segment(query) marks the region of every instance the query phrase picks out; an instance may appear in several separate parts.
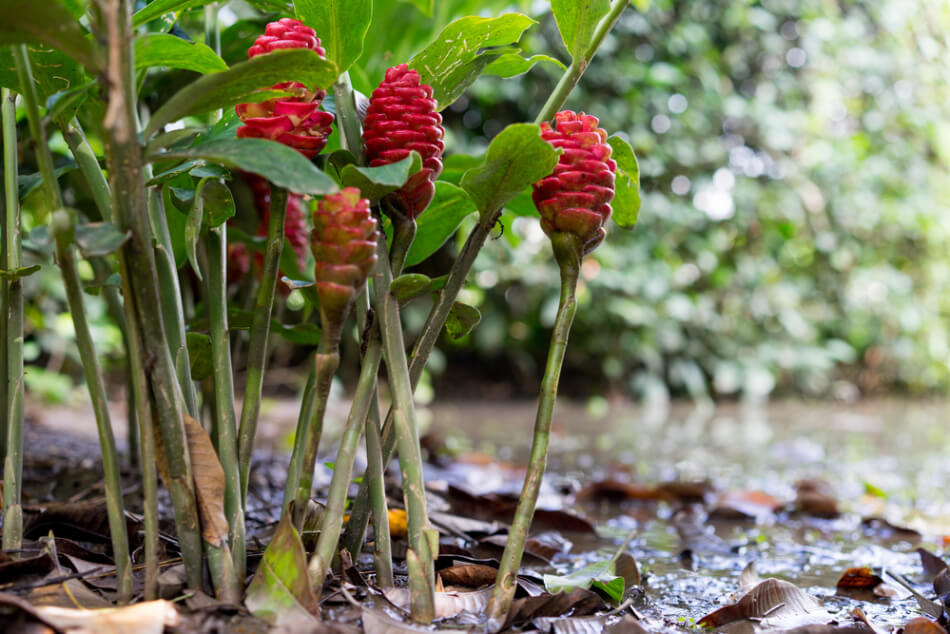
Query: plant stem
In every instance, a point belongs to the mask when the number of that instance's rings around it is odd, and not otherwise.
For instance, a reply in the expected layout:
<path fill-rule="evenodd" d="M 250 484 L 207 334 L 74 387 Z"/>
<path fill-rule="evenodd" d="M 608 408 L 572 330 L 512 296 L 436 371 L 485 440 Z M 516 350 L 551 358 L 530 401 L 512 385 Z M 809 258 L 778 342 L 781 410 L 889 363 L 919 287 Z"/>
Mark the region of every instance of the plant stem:
<path fill-rule="evenodd" d="M 179 542 L 183 557 L 188 585 L 194 589 L 202 586 L 202 540 L 200 534 L 190 457 L 185 438 L 181 395 L 173 362 L 167 347 L 166 328 L 163 323 L 157 273 L 144 179 L 143 151 L 138 139 L 135 107 L 130 0 L 114 0 L 102 12 L 104 32 L 109 38 L 108 64 L 103 79 L 108 106 L 103 124 L 106 134 L 113 213 L 119 228 L 131 231 L 131 239 L 120 249 L 120 274 L 129 276 L 137 313 L 126 321 L 137 320 L 142 338 L 142 351 L 147 350 L 149 355 L 146 371 L 150 385 L 150 395 L 158 419 L 169 476 L 168 487 L 174 508 Z"/>
<path fill-rule="evenodd" d="M 339 343 L 342 323 L 335 327 L 336 333 L 329 332 L 325 323 L 319 348 L 315 357 L 315 381 L 313 414 L 309 421 L 309 429 L 305 434 L 304 442 L 299 445 L 302 449 L 299 464 L 299 479 L 294 498 L 294 523 L 298 530 L 302 529 L 308 500 L 311 496 L 315 464 L 333 377 L 339 365 Z"/>
<path fill-rule="evenodd" d="M 482 217 L 467 239 L 446 281 L 428 315 L 422 330 L 414 345 L 410 356 L 409 373 L 412 390 L 416 387 L 431 353 L 453 305 L 478 254 L 500 215 L 500 211 Z M 348 549 L 355 557 L 362 545 L 370 513 L 370 480 L 364 479 L 360 486 L 346 530 L 345 543 Z M 396 437 L 394 431 L 394 419 L 390 410 L 381 431 L 383 469 L 392 460 L 396 446 Z"/>
<path fill-rule="evenodd" d="M 105 391 L 83 303 L 81 283 L 76 262 L 76 251 L 72 244 L 72 234 L 75 224 L 74 219 L 66 210 L 54 211 L 53 225 L 58 260 L 63 276 L 68 305 L 73 321 L 77 343 L 96 420 L 104 473 L 107 514 L 118 582 L 118 593 L 121 602 L 129 601 L 132 594 L 132 576 L 121 488 L 121 480 L 115 443 L 110 419 Z"/>
<path fill-rule="evenodd" d="M 288 196 L 287 191 L 271 184 L 269 224 L 260 282 L 249 337 L 249 345 L 244 396 L 240 422 L 238 443 L 242 492 L 242 502 L 246 500 L 253 446 L 258 420 L 272 308 L 274 301 L 280 258 L 285 236 L 285 221 Z"/>
<path fill-rule="evenodd" d="M 237 449 L 237 433 L 232 365 L 230 357 L 226 278 L 226 225 L 208 229 L 207 235 L 206 300 L 208 308 L 213 363 L 216 445 L 217 452 L 226 477 L 225 510 L 229 524 L 231 548 L 237 577 L 242 580 L 246 577 L 246 553 L 245 526 Z"/>
<path fill-rule="evenodd" d="M 295 429 L 294 443 L 282 500 L 282 509 L 286 510 L 288 506 L 294 498 L 300 480 L 301 464 L 314 409 L 316 377 L 315 357 L 310 368 L 305 386 L 301 393 L 301 405 Z"/>
<path fill-rule="evenodd" d="M 355 155 L 357 164 L 362 164 L 364 160 L 361 138 L 361 128 L 355 102 L 355 95 L 353 91 L 348 72 L 343 72 L 334 84 L 334 95 L 337 111 L 337 124 L 342 133 L 342 146 Z"/>
<path fill-rule="evenodd" d="M 2 545 L 4 549 L 20 549 L 22 540 L 21 478 L 22 474 L 23 430 L 23 294 L 21 278 L 12 278 L 3 282 L 6 289 L 5 338 L 3 342 L 6 358 L 6 384 L 4 407 L 4 416 L 6 423 L 3 495 L 4 503 Z M 16 94 L 4 88 L 2 92 L 2 111 L 5 205 L 4 230 L 5 240 L 3 269 L 10 271 L 19 269 L 21 255 L 20 208 L 17 186 L 18 163 L 15 106 Z"/>
<path fill-rule="evenodd" d="M 559 306 L 552 334 L 547 362 L 542 382 L 529 464 L 522 491 L 497 575 L 495 587 L 488 608 L 489 622 L 495 632 L 499 629 L 506 616 L 515 592 L 518 572 L 533 517 L 546 464 L 552 417 L 556 400 L 560 373 L 571 327 L 576 311 L 576 289 L 583 249 L 579 239 L 573 234 L 559 233 L 551 237 L 561 274 L 561 289 Z"/>
<path fill-rule="evenodd" d="M 410 578 L 411 597 L 410 604 L 413 621 L 430 623 L 434 616 L 434 555 L 430 546 L 431 529 L 428 519 L 420 449 L 413 400 L 413 395 L 402 332 L 398 302 L 389 290 L 393 275 L 390 269 L 385 237 L 381 236 L 378 245 L 378 260 L 373 277 L 377 310 L 380 314 L 379 329 L 383 342 L 393 400 L 396 437 L 402 477 L 402 488 L 407 511 L 410 549 L 421 564 L 422 579 Z"/>
<path fill-rule="evenodd" d="M 552 120 L 555 114 L 564 104 L 592 60 L 606 35 L 613 27 L 628 4 L 630 0 L 614 0 L 608 12 L 598 24 L 587 47 L 579 58 L 574 59 L 543 106 L 535 120 L 536 124 Z"/>
<path fill-rule="evenodd" d="M 376 382 L 382 349 L 377 345 L 369 348 L 363 358 L 358 384 L 347 420 L 345 424 L 335 462 L 326 505 L 321 519 L 319 536 L 316 548 L 309 565 L 310 584 L 318 588 L 322 586 L 338 544 L 344 514 L 346 498 L 357 448 L 376 389 Z M 297 502 L 299 506 L 301 493 L 309 496 L 310 491 L 309 487 L 304 491 L 302 486 L 298 491 Z M 304 469 L 309 464 L 304 461 Z M 310 473 L 314 468 L 310 465 Z"/>

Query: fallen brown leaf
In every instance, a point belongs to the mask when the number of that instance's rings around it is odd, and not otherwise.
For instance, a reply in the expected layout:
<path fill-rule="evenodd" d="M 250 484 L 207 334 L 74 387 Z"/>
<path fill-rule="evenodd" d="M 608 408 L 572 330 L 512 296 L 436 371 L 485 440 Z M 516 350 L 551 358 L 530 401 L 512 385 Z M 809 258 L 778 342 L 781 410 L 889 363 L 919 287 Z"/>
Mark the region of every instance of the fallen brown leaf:
<path fill-rule="evenodd" d="M 883 579 L 877 575 L 868 567 L 854 567 L 848 569 L 841 575 L 836 583 L 836 588 L 841 589 L 872 589 L 883 583 Z"/>
<path fill-rule="evenodd" d="M 901 631 L 904 634 L 947 634 L 947 630 L 939 624 L 925 617 L 921 616 L 912 619 L 905 625 Z"/>

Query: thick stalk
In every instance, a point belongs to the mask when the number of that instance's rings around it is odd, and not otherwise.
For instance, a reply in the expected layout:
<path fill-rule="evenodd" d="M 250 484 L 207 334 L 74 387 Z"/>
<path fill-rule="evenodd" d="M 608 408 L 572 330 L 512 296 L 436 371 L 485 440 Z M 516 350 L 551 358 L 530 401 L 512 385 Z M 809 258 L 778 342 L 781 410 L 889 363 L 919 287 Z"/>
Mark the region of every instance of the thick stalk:
<path fill-rule="evenodd" d="M 315 358 L 316 380 L 315 385 L 313 414 L 309 422 L 309 429 L 305 435 L 305 441 L 300 445 L 303 449 L 299 462 L 300 468 L 299 479 L 294 498 L 294 522 L 298 530 L 302 529 L 308 500 L 311 496 L 315 464 L 333 377 L 339 365 L 339 342 L 342 323 L 335 327 L 336 333 L 327 330 L 325 323 L 320 345 Z"/>
<path fill-rule="evenodd" d="M 496 632 L 503 623 L 515 593 L 517 576 L 534 513 L 546 464 L 551 425 L 557 394 L 559 377 L 571 327 L 576 311 L 576 287 L 583 250 L 579 240 L 572 234 L 556 234 L 552 239 L 561 274 L 561 289 L 559 306 L 552 334 L 547 362 L 542 382 L 530 458 L 522 491 L 497 575 L 493 594 L 488 607 L 489 625 Z"/>
<path fill-rule="evenodd" d="M 344 71 L 334 84 L 334 96 L 337 107 L 337 124 L 342 133 L 342 142 L 343 148 L 353 153 L 356 158 L 358 164 L 362 164 L 364 159 L 361 138 L 361 126 L 356 108 L 355 97 L 348 73 Z"/>
<path fill-rule="evenodd" d="M 108 63 L 104 78 L 108 106 L 104 121 L 113 210 L 117 226 L 131 232 L 131 238 L 120 250 L 124 263 L 120 274 L 128 275 L 136 309 L 135 319 L 143 339 L 142 344 L 149 356 L 145 370 L 150 383 L 150 396 L 158 421 L 170 478 L 166 483 L 171 496 L 188 585 L 196 589 L 202 586 L 202 547 L 189 451 L 185 440 L 182 399 L 174 364 L 168 349 L 157 282 L 157 274 L 144 180 L 143 150 L 138 140 L 135 105 L 130 4 L 127 0 L 112 0 L 102 12 L 104 31 L 108 39 Z"/>
<path fill-rule="evenodd" d="M 446 284 L 440 292 L 412 349 L 409 366 L 409 375 L 413 391 L 420 379 L 429 355 L 433 349 L 453 305 L 480 250 L 500 215 L 500 211 L 482 217 L 469 235 L 447 279 Z M 370 516 L 370 479 L 363 479 L 356 497 L 344 540 L 347 548 L 355 557 L 361 547 Z M 381 431 L 382 460 L 383 470 L 393 458 L 396 446 L 393 415 L 390 410 Z"/>
<path fill-rule="evenodd" d="M 320 524 L 320 532 L 316 548 L 309 565 L 309 572 L 311 585 L 318 588 L 322 586 L 338 544 L 342 525 L 346 499 L 356 452 L 376 389 L 377 372 L 380 360 L 381 350 L 378 345 L 370 347 L 362 361 L 361 372 L 351 408 L 344 428 L 336 458 L 327 500 Z M 375 354 L 375 358 L 370 357 L 371 352 Z M 309 488 L 304 492 L 309 496 Z"/>
<path fill-rule="evenodd" d="M 294 443 L 282 500 L 282 509 L 286 509 L 295 496 L 300 477 L 301 463 L 314 409 L 316 389 L 316 367 L 314 359 L 309 371 L 307 381 L 301 393 L 301 405 L 295 429 Z"/>
<path fill-rule="evenodd" d="M 253 446 L 258 420 L 272 308 L 274 303 L 280 256 L 284 244 L 286 208 L 288 196 L 286 191 L 271 184 L 270 213 L 268 231 L 260 281 L 250 332 L 245 389 L 239 429 L 239 452 L 242 500 L 246 500 Z"/>
<path fill-rule="evenodd" d="M 613 28 L 630 0 L 614 0 L 608 12 L 597 26 L 587 47 L 579 58 L 574 59 L 543 106 L 535 120 L 536 124 L 552 120 L 555 114 L 563 106 L 571 92 L 578 82 L 596 53 L 606 35 Z"/>
<path fill-rule="evenodd" d="M 68 305 L 72 318 L 84 374 L 94 411 L 102 456 L 108 521 L 118 581 L 118 593 L 121 602 L 129 601 L 132 594 L 132 576 L 121 489 L 121 481 L 117 453 L 108 408 L 105 390 L 83 303 L 82 289 L 76 261 L 76 251 L 70 240 L 75 221 L 66 210 L 54 211 L 53 224 L 58 259 L 63 277 Z"/>
<path fill-rule="evenodd" d="M 382 338 L 393 402 L 395 429 L 402 479 L 402 486 L 407 513 L 409 546 L 412 553 L 420 561 L 423 578 L 412 575 L 410 582 L 411 595 L 410 606 L 413 620 L 425 623 L 431 622 L 434 615 L 434 568 L 431 544 L 432 531 L 428 518 L 422 469 L 421 453 L 416 423 L 413 396 L 403 338 L 398 302 L 389 290 L 392 280 L 385 238 L 381 237 L 378 243 L 378 260 L 373 277 L 377 311 L 380 315 L 379 328 Z"/>
<path fill-rule="evenodd" d="M 161 193 L 156 188 L 147 191 L 149 216 L 151 221 L 151 229 L 155 239 L 154 247 L 160 293 L 163 300 L 161 304 L 163 322 L 166 326 L 167 346 L 175 365 L 176 375 L 187 412 L 196 420 L 200 420 L 200 414 L 194 382 L 191 378 L 190 361 L 186 338 L 181 288 L 179 284 L 178 271 L 175 261 Z"/>
<path fill-rule="evenodd" d="M 2 545 L 5 550 L 19 549 L 22 541 L 22 512 L 21 503 L 23 435 L 23 293 L 21 279 L 13 278 L 3 282 L 6 289 L 5 338 L 3 342 L 6 362 L 6 386 L 3 416 L 6 422 L 3 497 L 4 503 Z M 7 89 L 2 90 L 2 113 L 5 205 L 4 228 L 4 270 L 15 270 L 20 267 L 21 250 L 20 209 L 17 186 L 18 167 L 15 106 L 16 94 Z"/>
<path fill-rule="evenodd" d="M 206 301 L 208 308 L 213 364 L 216 447 L 226 478 L 225 509 L 229 524 L 231 549 L 233 554 L 234 566 L 238 579 L 244 580 L 246 573 L 246 556 L 245 525 L 240 483 L 240 475 L 237 451 L 237 433 L 233 377 L 229 341 L 226 277 L 226 227 L 222 225 L 208 230 L 206 238 L 208 265 L 205 269 L 207 282 Z"/>

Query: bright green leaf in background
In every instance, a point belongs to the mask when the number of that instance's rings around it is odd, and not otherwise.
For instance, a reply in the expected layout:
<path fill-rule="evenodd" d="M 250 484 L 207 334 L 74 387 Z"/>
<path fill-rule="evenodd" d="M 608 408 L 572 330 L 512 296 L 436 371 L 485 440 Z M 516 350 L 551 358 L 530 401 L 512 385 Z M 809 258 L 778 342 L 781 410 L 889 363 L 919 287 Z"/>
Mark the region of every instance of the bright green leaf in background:
<path fill-rule="evenodd" d="M 75 241 L 85 257 L 91 257 L 104 256 L 114 252 L 129 239 L 131 233 L 121 231 L 118 227 L 110 222 L 97 222 L 93 223 L 79 224 L 75 226 Z"/>
<path fill-rule="evenodd" d="M 154 113 L 143 134 L 146 139 L 159 130 L 166 124 L 185 117 L 204 113 L 217 109 L 230 108 L 240 103 L 258 101 L 273 95 L 257 92 L 280 82 L 297 81 L 309 86 L 328 88 L 337 78 L 336 67 L 309 49 L 277 50 L 234 65 L 230 70 L 203 76 L 179 91 Z"/>
<path fill-rule="evenodd" d="M 298 19 L 314 29 L 320 38 L 328 59 L 336 64 L 339 72 L 345 72 L 362 54 L 364 41 L 372 19 L 372 0 L 296 0 L 294 4 Z"/>
<path fill-rule="evenodd" d="M 403 160 L 393 163 L 376 167 L 360 167 L 354 164 L 346 164 L 340 172 L 343 187 L 356 187 L 360 189 L 362 196 L 373 202 L 378 201 L 386 195 L 402 187 L 411 176 L 420 170 L 422 165 L 421 156 L 414 151 Z"/>
<path fill-rule="evenodd" d="M 610 136 L 607 141 L 613 149 L 612 158 L 617 162 L 617 167 L 615 183 L 615 194 L 612 204 L 614 222 L 624 228 L 632 228 L 637 222 L 641 205 L 638 161 L 632 148 L 628 143 L 618 136 Z"/>
<path fill-rule="evenodd" d="M 552 145 L 541 138 L 539 126 L 532 124 L 512 124 L 500 132 L 491 142 L 482 165 L 469 169 L 461 178 L 461 187 L 466 190 L 482 214 L 491 214 L 503 208 L 508 201 L 535 182 L 551 174 L 557 161 L 558 153 Z"/>
<path fill-rule="evenodd" d="M 442 246 L 458 229 L 464 219 L 477 210 L 475 204 L 462 188 L 444 181 L 435 181 L 435 195 L 432 202 L 416 220 L 417 228 L 416 234 L 406 259 L 406 266 L 412 266 L 425 260 Z"/>
<path fill-rule="evenodd" d="M 151 33 L 136 38 L 134 44 L 135 66 L 137 70 L 152 67 L 163 67 L 189 70 L 205 74 L 228 70 L 227 64 L 210 48 L 204 44 L 191 42 L 173 35 L 161 33 Z"/>
<path fill-rule="evenodd" d="M 615 574 L 615 561 L 612 559 L 607 561 L 597 562 L 563 576 L 545 574 L 543 578 L 545 588 L 549 593 L 569 592 L 579 588 L 586 589 L 592 588 L 600 591 L 616 604 L 621 603 L 626 587 L 626 583 L 623 577 Z"/>
<path fill-rule="evenodd" d="M 71 13 L 59 0 L 0 0 L 0 45 L 41 43 L 52 47 L 73 58 L 90 70 L 96 70 L 98 66 L 98 59 L 91 39 Z"/>
<path fill-rule="evenodd" d="M 182 150 L 176 150 L 150 157 L 153 160 L 176 159 L 204 159 L 224 166 L 257 174 L 267 179 L 274 184 L 296 193 L 320 195 L 337 192 L 338 188 L 335 182 L 328 176 L 319 170 L 306 158 L 295 150 L 277 142 L 260 139 L 242 139 L 234 138 L 217 140 Z"/>
<path fill-rule="evenodd" d="M 403 0 L 412 4 L 418 8 L 426 17 L 432 17 L 433 13 L 434 5 L 434 0 Z"/>
<path fill-rule="evenodd" d="M 423 274 L 413 273 L 409 273 L 400 276 L 393 280 L 390 286 L 390 291 L 400 303 L 441 290 L 445 284 L 447 276 L 443 276 L 433 279 Z"/>
<path fill-rule="evenodd" d="M 179 12 L 190 9 L 201 7 L 215 1 L 213 0 L 155 0 L 133 14 L 132 18 L 133 26 L 137 27 L 163 15 L 173 12 Z"/>
<path fill-rule="evenodd" d="M 481 319 L 481 315 L 478 309 L 473 306 L 461 302 L 455 301 L 451 309 L 445 324 L 446 331 L 451 338 L 457 340 L 466 336 L 478 324 Z"/>
<path fill-rule="evenodd" d="M 574 59 L 581 58 L 589 45 L 597 25 L 608 12 L 610 7 L 610 0 L 552 0 L 551 5 L 554 16 L 564 44 Z"/>
<path fill-rule="evenodd" d="M 547 55 L 539 54 L 526 58 L 516 53 L 508 53 L 500 56 L 486 66 L 483 72 L 486 75 L 492 75 L 507 78 L 513 77 L 527 72 L 533 68 L 537 63 L 548 63 L 556 66 L 562 70 L 566 70 L 565 65 L 557 59 Z"/>
<path fill-rule="evenodd" d="M 518 52 L 514 46 L 526 30 L 536 22 L 524 14 L 508 13 L 495 18 L 465 17 L 448 24 L 434 41 L 410 60 L 409 66 L 419 72 L 422 83 L 431 85 L 440 110 L 450 105 L 476 80 L 486 66 L 501 55 Z"/>

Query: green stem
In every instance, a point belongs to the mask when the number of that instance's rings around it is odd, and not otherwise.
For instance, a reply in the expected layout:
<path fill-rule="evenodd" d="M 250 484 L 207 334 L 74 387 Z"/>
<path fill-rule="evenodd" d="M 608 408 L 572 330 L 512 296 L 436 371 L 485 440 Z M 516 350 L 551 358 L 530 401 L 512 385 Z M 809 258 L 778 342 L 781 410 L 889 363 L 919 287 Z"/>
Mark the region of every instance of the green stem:
<path fill-rule="evenodd" d="M 364 160 L 361 138 L 361 127 L 356 108 L 355 98 L 348 72 L 343 72 L 334 84 L 334 94 L 337 111 L 337 124 L 342 133 L 342 142 L 343 148 L 353 153 L 356 158 L 357 164 L 362 164 Z"/>
<path fill-rule="evenodd" d="M 551 120 L 564 104 L 592 60 L 606 35 L 616 23 L 630 0 L 614 0 L 608 12 L 598 24 L 587 47 L 581 56 L 574 59 L 543 106 L 535 120 L 536 125 Z"/>
<path fill-rule="evenodd" d="M 288 470 L 282 502 L 282 509 L 286 509 L 294 498 L 299 484 L 301 468 L 301 463 L 313 414 L 315 401 L 316 371 L 315 358 L 309 370 L 307 381 L 301 393 L 301 405 L 295 429 L 294 444 Z"/>
<path fill-rule="evenodd" d="M 322 433 L 323 424 L 333 378 L 339 365 L 339 342 L 342 323 L 336 329 L 336 333 L 328 332 L 325 325 L 320 345 L 315 358 L 315 381 L 313 414 L 310 419 L 309 429 L 305 434 L 304 442 L 300 444 L 303 450 L 299 460 L 299 479 L 294 498 L 294 522 L 298 530 L 302 529 L 308 501 L 311 495 L 316 458 Z"/>
<path fill-rule="evenodd" d="M 253 446 L 259 416 L 263 379 L 272 309 L 274 301 L 280 258 L 285 236 L 285 220 L 288 195 L 286 190 L 271 184 L 269 225 L 260 281 L 250 332 L 245 389 L 239 429 L 239 452 L 242 500 L 246 500 Z"/>
<path fill-rule="evenodd" d="M 108 520 L 117 574 L 120 602 L 128 601 L 132 594 L 132 578 L 127 535 L 121 489 L 121 479 L 115 443 L 107 403 L 106 395 L 96 354 L 83 303 L 83 294 L 76 259 L 76 251 L 72 243 L 72 234 L 75 224 L 74 219 L 66 210 L 56 210 L 52 219 L 58 259 L 64 282 L 68 305 L 73 321 L 77 344 L 96 420 L 103 465 Z"/>
<path fill-rule="evenodd" d="M 576 311 L 576 289 L 583 249 L 579 239 L 572 234 L 560 233 L 551 237 L 561 274 L 561 289 L 559 306 L 551 339 L 549 352 L 541 387 L 530 459 L 522 491 L 497 575 L 495 587 L 488 608 L 489 621 L 494 631 L 500 629 L 513 599 L 517 583 L 517 576 L 534 513 L 546 464 L 551 425 L 557 394 L 559 378 L 571 327 Z"/>
<path fill-rule="evenodd" d="M 402 332 L 398 301 L 389 291 L 393 275 L 390 269 L 385 237 L 381 236 L 378 245 L 378 260 L 373 277 L 377 310 L 380 314 L 379 329 L 382 337 L 392 396 L 397 444 L 402 477 L 402 486 L 407 512 L 410 552 L 420 561 L 423 578 L 412 575 L 410 582 L 411 597 L 410 605 L 413 621 L 430 623 L 434 616 L 434 555 L 431 546 L 432 529 L 429 525 L 422 469 L 421 453 L 416 423 L 412 389 Z"/>
<path fill-rule="evenodd" d="M 213 364 L 216 447 L 226 478 L 225 509 L 229 524 L 231 549 L 233 554 L 234 566 L 238 579 L 244 579 L 246 574 L 246 556 L 245 525 L 240 483 L 239 465 L 237 451 L 237 434 L 232 367 L 229 342 L 226 277 L 226 225 L 207 230 L 206 302 L 208 307 Z"/>
<path fill-rule="evenodd" d="M 319 536 L 316 548 L 309 565 L 310 584 L 318 588 L 322 586 L 338 544 L 355 455 L 376 389 L 376 380 L 382 349 L 377 345 L 369 348 L 362 361 L 361 372 L 351 408 L 343 431 L 335 462 L 326 505 L 321 519 Z M 309 495 L 309 488 L 305 490 L 297 491 Z M 371 351 L 375 356 L 371 357 Z"/>
<path fill-rule="evenodd" d="M 144 178 L 143 151 L 138 141 L 135 105 L 130 0 L 115 0 L 101 11 L 109 46 L 108 66 L 102 78 L 108 105 L 104 121 L 113 209 L 116 225 L 131 232 L 131 239 L 120 249 L 121 274 L 129 276 L 136 309 L 135 319 L 142 337 L 142 349 L 150 355 L 145 369 L 150 385 L 150 396 L 158 420 L 169 477 L 167 484 L 175 512 L 177 530 L 188 586 L 199 589 L 202 584 L 202 547 L 189 451 L 185 439 L 182 399 L 174 365 L 167 347 L 166 327 L 163 322 L 157 275 Z"/>
<path fill-rule="evenodd" d="M 22 513 L 21 502 L 23 439 L 23 292 L 21 278 L 6 280 L 5 339 L 3 343 L 6 356 L 6 399 L 3 404 L 6 424 L 3 493 L 4 505 L 2 543 L 3 549 L 19 549 L 22 542 Z M 20 267 L 21 254 L 20 209 L 17 186 L 18 163 L 15 107 L 16 94 L 3 88 L 2 117 L 4 165 L 5 215 L 3 224 L 5 240 L 3 269 L 14 270 Z"/>

